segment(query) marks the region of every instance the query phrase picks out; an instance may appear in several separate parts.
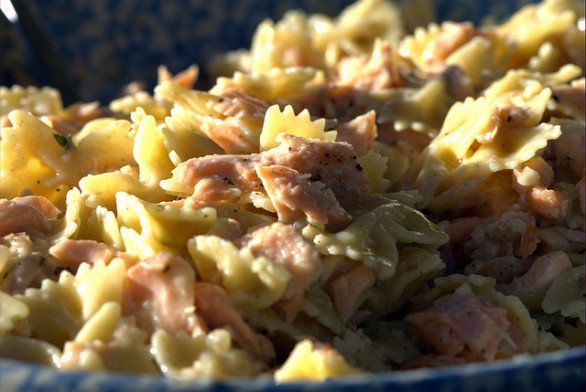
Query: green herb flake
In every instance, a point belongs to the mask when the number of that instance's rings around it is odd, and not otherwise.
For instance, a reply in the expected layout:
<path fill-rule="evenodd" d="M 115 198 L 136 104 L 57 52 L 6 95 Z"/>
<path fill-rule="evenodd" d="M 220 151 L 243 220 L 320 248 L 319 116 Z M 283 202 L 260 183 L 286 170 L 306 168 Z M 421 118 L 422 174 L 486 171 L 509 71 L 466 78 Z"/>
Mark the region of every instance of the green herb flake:
<path fill-rule="evenodd" d="M 73 143 L 72 139 L 70 135 L 66 137 L 60 134 L 55 133 L 53 135 L 58 144 L 62 147 L 66 149 L 69 149 L 73 147 Z"/>

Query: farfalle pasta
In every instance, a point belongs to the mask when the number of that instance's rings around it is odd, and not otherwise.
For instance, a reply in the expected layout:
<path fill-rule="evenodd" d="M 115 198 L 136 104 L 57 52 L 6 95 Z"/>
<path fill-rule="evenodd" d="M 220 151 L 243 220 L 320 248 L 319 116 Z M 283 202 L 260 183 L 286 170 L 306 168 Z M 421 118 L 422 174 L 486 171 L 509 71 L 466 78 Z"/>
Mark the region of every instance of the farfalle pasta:
<path fill-rule="evenodd" d="M 226 54 L 210 63 L 219 76 L 208 89 L 194 88 L 200 71 L 196 65 L 174 76 L 162 65 L 157 86 L 151 93 L 134 84 L 105 108 L 95 103 L 78 103 L 64 108 L 58 91 L 48 87 L 2 87 L 0 91 L 0 357 L 52 366 L 59 371 L 115 372 L 153 374 L 177 380 L 271 377 L 277 382 L 363 376 L 370 373 L 503 360 L 584 345 L 584 135 L 584 6 L 572 0 L 550 0 L 525 6 L 507 20 L 483 24 L 432 20 L 428 1 L 394 3 L 382 0 L 359 0 L 334 18 L 291 10 L 279 21 L 264 21 L 258 26 L 250 49 Z"/>

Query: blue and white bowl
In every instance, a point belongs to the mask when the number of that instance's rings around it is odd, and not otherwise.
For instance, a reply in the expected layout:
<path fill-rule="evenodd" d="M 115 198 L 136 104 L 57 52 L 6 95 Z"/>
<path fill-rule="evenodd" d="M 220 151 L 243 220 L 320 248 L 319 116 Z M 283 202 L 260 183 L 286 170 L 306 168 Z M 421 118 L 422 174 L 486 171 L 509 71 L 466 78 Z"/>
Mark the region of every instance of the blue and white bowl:
<path fill-rule="evenodd" d="M 163 63 L 173 72 L 178 72 L 193 64 L 204 64 L 216 54 L 249 46 L 254 29 L 265 18 L 279 19 L 285 11 L 294 8 L 334 15 L 353 0 L 238 0 L 185 0 L 177 1 L 143 0 L 105 0 L 95 1 L 73 0 L 32 0 L 26 2 L 31 17 L 39 23 L 46 40 L 51 44 L 65 72 L 69 74 L 82 100 L 107 102 L 118 96 L 123 85 L 136 80 L 143 80 L 149 88 L 156 84 L 156 68 Z M 382 391 L 511 391 L 519 392 L 585 391 L 585 348 L 580 348 L 534 356 L 522 356 L 511 360 L 434 369 L 411 370 L 354 378 L 347 378 L 319 383 L 291 383 L 278 385 L 268 379 L 240 380 L 216 382 L 204 381 L 178 382 L 160 377 L 73 372 L 63 373 L 49 368 L 0 359 L 0 392 L 63 391 L 223 391 L 353 391 L 357 390 Z M 494 0 L 472 1 L 434 0 L 438 20 L 469 20 L 479 23 L 489 15 L 498 21 L 528 2 L 523 0 L 500 1 Z M 11 42 L 5 37 L 0 41 L 4 58 L 19 45 L 25 49 L 28 70 L 31 76 L 41 83 L 51 83 L 30 42 Z M 14 24 L 14 28 L 21 37 L 26 37 L 22 25 Z M 1 84 L 8 84 L 10 79 L 3 80 Z"/>
<path fill-rule="evenodd" d="M 301 382 L 282 384 L 276 384 L 272 380 L 264 379 L 224 381 L 219 382 L 201 381 L 179 382 L 168 379 L 145 376 L 72 372 L 61 373 L 45 367 L 33 366 L 5 360 L 0 362 L 0 391 L 5 392 L 54 392 L 67 391 L 102 392 L 116 391 L 207 392 L 280 392 L 284 391 L 295 392 L 365 391 L 373 392 L 382 391 L 411 392 L 470 392 L 474 391 L 495 392 L 552 392 L 556 391 L 571 392 L 583 392 L 585 385 L 585 355 L 584 346 L 569 350 L 533 356 L 522 356 L 511 360 L 482 364 L 474 364 L 438 369 L 423 369 L 379 374 L 366 377 L 351 377 L 318 383 Z"/>

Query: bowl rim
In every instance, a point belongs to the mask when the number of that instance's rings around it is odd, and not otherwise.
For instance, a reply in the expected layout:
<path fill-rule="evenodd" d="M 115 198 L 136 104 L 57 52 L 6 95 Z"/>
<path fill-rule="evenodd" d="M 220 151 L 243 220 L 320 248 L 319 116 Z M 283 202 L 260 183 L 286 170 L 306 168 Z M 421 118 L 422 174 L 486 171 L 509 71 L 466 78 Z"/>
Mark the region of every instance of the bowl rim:
<path fill-rule="evenodd" d="M 446 366 L 433 368 L 402 370 L 343 377 L 321 381 L 296 381 L 280 383 L 267 376 L 252 378 L 237 378 L 222 380 L 198 379 L 180 380 L 154 375 L 122 373 L 110 373 L 75 371 L 61 372 L 57 369 L 37 364 L 32 364 L 10 359 L 0 358 L 0 384 L 2 390 L 18 390 L 18 381 L 26 384 L 26 391 L 41 390 L 34 386 L 45 388 L 49 385 L 65 385 L 84 380 L 84 385 L 90 385 L 95 382 L 96 387 L 91 390 L 102 391 L 110 390 L 120 385 L 132 389 L 133 384 L 141 390 L 146 384 L 156 390 L 169 391 L 227 391 L 258 390 L 270 391 L 275 390 L 296 390 L 328 391 L 335 387 L 338 390 L 354 390 L 358 387 L 372 386 L 386 389 L 407 388 L 414 390 L 425 387 L 425 391 L 444 389 L 448 383 L 463 383 L 468 388 L 478 388 L 482 386 L 484 390 L 502 390 L 501 387 L 513 388 L 534 386 L 540 380 L 540 376 L 551 377 L 549 386 L 576 388 L 582 388 L 585 381 L 586 346 L 578 346 L 569 349 L 537 354 L 521 354 L 510 359 L 488 362 Z M 37 382 L 26 383 L 27 377 L 33 377 Z M 41 387 L 40 381 L 55 382 Z M 497 387 L 491 389 L 491 382 Z"/>

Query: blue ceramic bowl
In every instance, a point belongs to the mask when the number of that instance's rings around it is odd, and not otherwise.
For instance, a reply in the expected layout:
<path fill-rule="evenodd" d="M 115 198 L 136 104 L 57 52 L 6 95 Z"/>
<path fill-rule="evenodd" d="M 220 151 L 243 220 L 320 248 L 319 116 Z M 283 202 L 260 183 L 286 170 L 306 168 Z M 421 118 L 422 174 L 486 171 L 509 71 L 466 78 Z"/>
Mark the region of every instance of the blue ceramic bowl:
<path fill-rule="evenodd" d="M 38 22 L 46 45 L 50 45 L 73 83 L 74 91 L 84 101 L 99 100 L 106 102 L 116 97 L 124 84 L 141 79 L 151 88 L 156 83 L 156 68 L 163 63 L 174 73 L 194 64 L 203 64 L 217 53 L 248 47 L 255 28 L 266 16 L 278 20 L 286 10 L 294 8 L 334 15 L 352 0 L 239 0 L 192 0 L 170 1 L 148 0 L 106 0 L 94 1 L 74 0 L 26 1 L 29 16 Z M 373 375 L 365 378 L 350 378 L 317 383 L 294 383 L 278 385 L 267 379 L 226 381 L 216 383 L 197 381 L 187 383 L 152 377 L 114 374 L 62 373 L 52 369 L 0 359 L 0 391 L 135 391 L 356 391 L 519 391 L 585 391 L 585 348 L 581 347 L 565 351 L 534 356 L 523 356 L 513 360 L 429 370 L 414 370 Z M 439 20 L 471 20 L 478 23 L 489 14 L 497 20 L 504 18 L 527 2 L 522 0 L 499 1 L 495 0 L 472 1 L 434 0 Z M 42 84 L 52 83 L 31 42 L 17 42 L 23 46 L 28 57 L 25 61 L 31 76 Z M 24 21 L 12 26 L 20 37 L 27 37 Z M 2 43 L 5 50 L 14 49 L 14 42 Z M 5 74 L 1 84 L 10 84 Z"/>
<path fill-rule="evenodd" d="M 60 373 L 48 368 L 21 364 L 13 361 L 0 361 L 0 391 L 5 392 L 69 391 L 100 392 L 112 391 L 211 392 L 279 392 L 283 391 L 296 392 L 360 391 L 433 392 L 471 392 L 475 391 L 494 392 L 552 392 L 556 391 L 571 392 L 583 392 L 585 385 L 585 355 L 584 346 L 570 350 L 533 356 L 522 356 L 512 360 L 481 364 L 475 364 L 437 369 L 425 369 L 386 373 L 358 378 L 346 378 L 317 383 L 300 382 L 296 383 L 277 384 L 267 379 L 241 380 L 214 382 L 205 381 L 175 382 L 168 379 L 151 377 L 114 374 Z"/>

